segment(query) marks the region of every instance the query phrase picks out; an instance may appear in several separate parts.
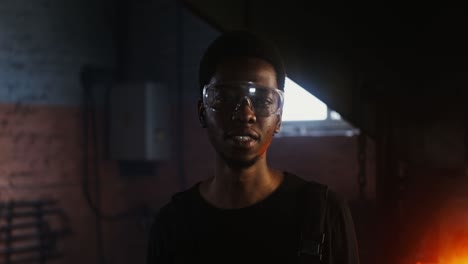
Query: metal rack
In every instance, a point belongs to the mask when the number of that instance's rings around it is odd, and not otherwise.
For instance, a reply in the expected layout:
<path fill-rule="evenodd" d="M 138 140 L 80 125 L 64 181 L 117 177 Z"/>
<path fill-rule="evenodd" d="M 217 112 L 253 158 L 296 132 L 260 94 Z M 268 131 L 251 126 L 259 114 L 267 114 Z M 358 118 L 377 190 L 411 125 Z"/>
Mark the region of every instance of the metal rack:
<path fill-rule="evenodd" d="M 40 263 L 45 264 L 48 260 L 61 257 L 62 255 L 57 249 L 57 240 L 71 233 L 68 218 L 61 208 L 57 208 L 57 201 L 45 200 L 38 200 L 36 201 L 10 201 L 0 203 L 0 264 Z"/>

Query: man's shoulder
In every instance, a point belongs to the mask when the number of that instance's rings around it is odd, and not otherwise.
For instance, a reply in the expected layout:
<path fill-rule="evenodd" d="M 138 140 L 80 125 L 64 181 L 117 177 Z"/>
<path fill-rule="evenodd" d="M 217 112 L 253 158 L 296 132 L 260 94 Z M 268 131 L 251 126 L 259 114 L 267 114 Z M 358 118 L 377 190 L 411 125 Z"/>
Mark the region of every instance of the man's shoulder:
<path fill-rule="evenodd" d="M 333 222 L 336 220 L 349 212 L 349 208 L 347 199 L 341 194 L 328 186 L 324 184 L 308 181 L 309 187 L 312 187 L 313 192 L 323 197 L 325 204 L 327 213 L 329 220 Z"/>
<path fill-rule="evenodd" d="M 198 183 L 185 190 L 174 193 L 170 202 L 171 203 L 175 204 L 180 205 L 180 203 L 188 202 L 193 201 L 194 195 L 195 197 L 198 193 L 198 189 L 199 183 Z"/>
<path fill-rule="evenodd" d="M 283 172 L 285 181 L 288 185 L 298 187 L 305 187 L 309 182 L 309 180 L 307 180 L 302 177 L 290 172 L 286 171 Z"/>
<path fill-rule="evenodd" d="M 170 201 L 159 210 L 158 215 L 159 218 L 173 218 L 179 216 L 184 210 L 184 208 L 188 208 L 192 207 L 191 203 L 194 203 L 197 193 L 198 184 L 197 184 L 183 191 L 177 192 L 173 194 Z"/>
<path fill-rule="evenodd" d="M 292 173 L 288 172 L 284 172 L 285 178 L 286 179 L 287 179 L 289 185 L 294 186 L 301 188 L 306 188 L 310 192 L 314 192 L 323 191 L 328 189 L 328 186 L 322 183 L 317 182 L 313 180 L 306 179 L 302 177 Z"/>
<path fill-rule="evenodd" d="M 326 199 L 327 206 L 330 214 L 334 216 L 343 210 L 346 210 L 348 206 L 347 201 L 344 196 L 335 191 L 334 189 L 323 183 L 318 182 L 313 180 L 307 180 L 301 177 L 291 173 L 285 173 L 292 183 L 293 181 L 295 186 L 302 186 L 303 188 L 307 188 L 307 192 L 311 193 L 313 195 L 322 195 L 324 199 Z"/>

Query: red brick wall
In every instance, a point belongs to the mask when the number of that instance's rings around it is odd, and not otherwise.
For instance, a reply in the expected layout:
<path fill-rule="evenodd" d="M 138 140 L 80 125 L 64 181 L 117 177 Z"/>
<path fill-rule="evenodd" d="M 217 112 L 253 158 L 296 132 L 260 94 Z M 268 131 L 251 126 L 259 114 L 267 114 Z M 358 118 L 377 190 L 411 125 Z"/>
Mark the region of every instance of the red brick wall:
<path fill-rule="evenodd" d="M 20 105 L 12 105 L 2 104 L 0 108 L 0 141 L 2 148 L 0 152 L 0 202 L 27 200 L 58 200 L 57 207 L 63 210 L 70 220 L 69 224 L 72 234 L 58 240 L 57 247 L 65 256 L 54 263 L 97 263 L 96 224 L 95 218 L 86 201 L 82 191 L 83 163 L 83 141 L 81 111 L 73 107 Z M 104 212 L 110 214 L 141 206 L 150 206 L 155 210 L 168 200 L 173 192 L 180 190 L 174 163 L 164 162 L 157 165 L 157 174 L 144 177 L 130 178 L 121 177 L 116 166 L 116 162 L 103 160 L 101 152 L 100 168 L 102 205 Z M 146 251 L 146 228 L 139 222 L 146 219 L 134 217 L 129 219 L 111 223 L 105 222 L 103 226 L 105 255 L 110 263 L 144 263 Z M 95 200 L 94 175 L 90 175 L 90 190 Z M 104 146 L 101 140 L 100 149 Z"/>
<path fill-rule="evenodd" d="M 1 202 L 24 200 L 43 200 L 52 199 L 58 201 L 58 207 L 63 209 L 69 218 L 73 234 L 59 241 L 59 246 L 65 255 L 61 263 L 82 263 L 94 259 L 96 246 L 94 239 L 90 239 L 94 225 L 94 220 L 90 212 L 84 205 L 84 201 L 80 186 L 82 171 L 82 145 L 80 112 L 76 108 L 62 107 L 27 106 L 18 104 L 14 105 L 2 104 L 0 108 L 1 131 L 0 142 L 2 147 L 0 153 L 0 198 Z"/>

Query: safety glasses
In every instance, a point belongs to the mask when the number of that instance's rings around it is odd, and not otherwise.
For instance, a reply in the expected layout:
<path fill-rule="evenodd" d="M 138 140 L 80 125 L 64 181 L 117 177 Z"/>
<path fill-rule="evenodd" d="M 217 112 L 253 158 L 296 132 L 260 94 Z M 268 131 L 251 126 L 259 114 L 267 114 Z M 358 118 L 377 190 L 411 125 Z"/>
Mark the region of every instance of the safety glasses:
<path fill-rule="evenodd" d="M 236 112 L 245 100 L 248 104 L 257 116 L 266 117 L 279 112 L 283 104 L 284 97 L 283 95 L 283 91 L 273 88 L 263 87 L 251 82 L 244 82 L 240 83 L 217 83 L 205 85 L 203 91 L 203 102 L 206 107 L 218 112 Z"/>

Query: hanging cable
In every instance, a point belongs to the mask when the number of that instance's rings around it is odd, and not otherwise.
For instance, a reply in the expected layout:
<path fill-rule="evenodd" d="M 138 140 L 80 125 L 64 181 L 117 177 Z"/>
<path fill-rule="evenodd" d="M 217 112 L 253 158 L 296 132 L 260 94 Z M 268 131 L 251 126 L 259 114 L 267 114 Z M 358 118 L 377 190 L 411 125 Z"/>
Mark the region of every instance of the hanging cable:
<path fill-rule="evenodd" d="M 90 143 L 89 136 L 89 127 L 90 103 L 89 96 L 90 90 L 88 86 L 84 86 L 83 101 L 83 132 L 84 130 L 83 137 L 84 141 L 83 148 L 84 146 L 83 155 L 83 183 L 82 185 L 85 196 L 87 198 L 88 204 L 92 204 L 89 190 L 88 185 L 89 187 L 89 147 Z M 98 261 L 102 264 L 107 263 L 105 258 L 104 247 L 102 232 L 102 222 L 100 217 L 96 217 L 96 237 L 98 249 Z M 97 178 L 95 188 L 96 186 L 96 206 L 92 205 L 95 211 L 99 212 L 101 203 L 100 200 L 100 182 Z M 93 142 L 96 146 L 96 143 L 93 136 Z M 90 128 L 93 130 L 93 127 Z"/>
<path fill-rule="evenodd" d="M 96 103 L 94 97 L 94 92 L 92 88 L 94 86 L 93 69 L 85 66 L 82 70 L 81 75 L 81 81 L 83 93 L 82 98 L 82 114 L 83 136 L 83 163 L 82 186 L 82 191 L 88 206 L 96 218 L 96 236 L 98 247 L 98 259 L 101 264 L 107 264 L 104 251 L 103 230 L 102 232 L 103 221 L 116 221 L 128 219 L 141 215 L 142 208 L 138 208 L 111 214 L 102 212 L 100 170 L 99 141 L 97 123 Z M 95 201 L 93 201 L 90 189 L 90 183 L 91 175 L 94 176 L 95 197 Z M 106 87 L 106 97 L 109 93 L 109 87 Z M 148 208 L 144 208 L 146 213 Z"/>
<path fill-rule="evenodd" d="M 116 221 L 130 218 L 139 214 L 141 208 L 135 208 L 135 209 L 111 214 L 107 213 L 103 213 L 99 205 L 100 195 L 101 190 L 100 186 L 99 155 L 99 144 L 95 104 L 94 95 L 92 89 L 92 83 L 86 75 L 86 70 L 85 68 L 82 74 L 83 96 L 83 140 L 84 153 L 83 160 L 83 171 L 82 190 L 88 205 L 94 214 L 99 218 L 105 221 Z M 95 180 L 96 201 L 94 202 L 91 196 L 91 193 L 89 189 L 90 181 L 90 170 L 92 170 Z M 90 165 L 90 150 L 91 151 L 93 161 Z M 93 145 L 92 149 L 90 149 L 90 145 Z M 107 90 L 105 94 L 109 94 Z"/>

